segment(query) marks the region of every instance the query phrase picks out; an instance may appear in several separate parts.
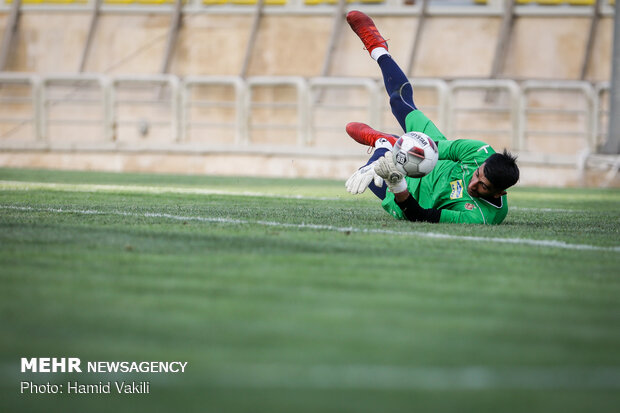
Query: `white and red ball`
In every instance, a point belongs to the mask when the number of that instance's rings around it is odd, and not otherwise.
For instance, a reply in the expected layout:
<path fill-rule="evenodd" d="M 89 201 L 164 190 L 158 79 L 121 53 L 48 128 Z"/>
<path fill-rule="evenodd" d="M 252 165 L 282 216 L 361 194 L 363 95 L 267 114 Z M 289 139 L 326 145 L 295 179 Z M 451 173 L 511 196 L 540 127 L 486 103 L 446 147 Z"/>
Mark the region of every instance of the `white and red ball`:
<path fill-rule="evenodd" d="M 427 175 L 435 166 L 438 160 L 438 150 L 434 141 L 427 135 L 423 133 L 413 131 L 402 135 L 397 141 L 392 150 L 395 165 L 398 170 L 410 177 L 418 178 Z"/>

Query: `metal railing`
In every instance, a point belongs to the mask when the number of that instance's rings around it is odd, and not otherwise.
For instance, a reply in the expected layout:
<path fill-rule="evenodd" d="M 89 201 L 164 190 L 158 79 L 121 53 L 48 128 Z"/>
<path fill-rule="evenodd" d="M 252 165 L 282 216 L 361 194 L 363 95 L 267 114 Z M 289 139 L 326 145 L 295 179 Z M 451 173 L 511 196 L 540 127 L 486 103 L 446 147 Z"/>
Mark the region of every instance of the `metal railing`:
<path fill-rule="evenodd" d="M 81 137 L 96 127 L 96 138 L 118 150 L 170 148 L 205 151 L 214 146 L 209 139 L 199 139 L 190 146 L 188 137 L 193 130 L 199 136 L 218 137 L 224 129 L 232 138 L 223 140 L 232 152 L 242 146 L 267 147 L 274 143 L 298 149 L 299 154 L 318 144 L 317 136 L 324 132 L 342 133 L 347 122 L 360 120 L 382 129 L 381 113 L 388 99 L 377 79 L 356 78 L 251 77 L 247 78 L 210 76 L 179 78 L 172 75 L 148 76 L 118 76 L 84 75 L 44 76 L 0 73 L 0 149 L 27 149 L 35 147 L 52 150 L 59 148 L 57 135 L 67 138 L 62 126 L 89 129 L 71 141 L 74 150 L 86 147 Z M 519 84 L 510 80 L 455 80 L 449 83 L 439 79 L 412 79 L 414 90 L 428 89 L 436 95 L 431 117 L 450 138 L 495 135 L 506 139 L 506 147 L 519 152 L 527 152 L 527 140 L 545 135 L 561 145 L 564 139 L 572 138 L 580 147 L 594 154 L 605 136 L 603 121 L 607 116 L 608 83 L 604 83 L 529 81 Z M 554 94 L 551 105 L 532 104 L 532 96 L 542 92 Z M 256 134 L 268 135 L 282 133 L 287 140 L 271 142 L 254 138 Z M 31 130 L 31 139 L 14 139 L 20 129 Z M 19 85 L 29 89 L 10 96 L 10 85 Z M 546 116 L 544 131 L 537 128 L 534 118 Z M 579 119 L 578 125 L 567 129 L 565 119 Z M 475 99 L 462 99 L 469 92 L 477 93 Z M 213 96 L 207 93 L 216 87 L 223 90 Z M 470 128 L 469 119 L 483 119 Z M 458 123 L 463 115 L 467 120 L 465 128 Z M 563 98 L 567 92 L 573 95 L 574 101 Z M 204 116 L 201 109 L 216 109 Z M 424 102 L 416 101 L 417 105 L 424 111 Z M 91 107 L 88 118 L 82 113 Z M 49 134 L 53 125 L 57 130 L 55 134 Z M 493 98 L 489 100 L 489 94 L 499 94 Z M 339 147 L 337 139 L 331 146 Z"/>
<path fill-rule="evenodd" d="M 595 86 L 594 97 L 594 105 L 593 109 L 594 117 L 592 134 L 594 141 L 594 148 L 598 148 L 605 140 L 607 136 L 608 123 L 609 117 L 609 102 L 611 89 L 609 82 L 601 82 Z"/>
<path fill-rule="evenodd" d="M 107 103 L 109 118 L 106 126 L 111 127 L 111 131 L 106 134 L 116 141 L 120 138 L 120 127 L 137 127 L 142 135 L 148 134 L 148 128 L 152 127 L 163 128 L 169 127 L 171 137 L 174 142 L 181 142 L 181 127 L 179 115 L 180 81 L 178 77 L 171 75 L 147 75 L 143 76 L 117 76 L 112 78 L 109 93 L 104 94 L 110 98 Z M 124 97 L 121 93 L 127 89 L 134 89 L 129 97 Z M 135 112 L 130 110 L 120 111 L 119 107 L 126 106 L 135 108 Z M 160 114 L 167 115 L 168 119 L 159 119 Z"/>
<path fill-rule="evenodd" d="M 39 139 L 45 142 L 49 142 L 55 138 L 52 129 L 61 129 L 66 126 L 81 127 L 86 131 L 98 130 L 104 140 L 109 140 L 111 135 L 110 124 L 110 118 L 107 94 L 110 90 L 108 83 L 109 79 L 100 75 L 91 75 L 85 74 L 77 78 L 71 75 L 56 75 L 44 77 L 41 82 L 42 86 L 40 94 L 40 101 L 41 115 L 38 121 L 40 128 Z M 95 108 L 95 116 L 91 115 L 88 108 Z"/>
<path fill-rule="evenodd" d="M 317 135 L 323 132 L 343 131 L 343 119 L 364 121 L 373 125 L 379 125 L 380 89 L 374 80 L 367 78 L 350 78 L 318 77 L 309 80 L 309 101 L 308 144 L 315 144 L 317 140 Z M 356 100 L 352 102 L 342 101 L 337 96 L 331 97 L 328 92 L 346 91 L 363 91 L 366 95 L 366 99 L 360 101 Z M 318 115 L 331 118 L 332 122 L 327 122 L 319 124 L 315 120 Z M 346 113 L 364 113 L 363 118 L 357 118 L 345 117 Z"/>
<path fill-rule="evenodd" d="M 181 130 L 180 135 L 183 142 L 187 141 L 193 130 L 212 131 L 216 129 L 227 128 L 233 132 L 233 143 L 239 144 L 247 140 L 247 124 L 243 109 L 246 102 L 246 85 L 242 78 L 234 76 L 192 76 L 184 79 L 181 90 L 180 123 Z M 227 120 L 217 119 L 217 115 L 203 120 L 193 120 L 192 111 L 203 109 L 207 110 L 217 108 L 234 111 L 233 122 Z M 214 86 L 232 89 L 232 93 L 227 94 L 232 98 L 226 99 L 211 99 L 195 97 L 192 92 L 197 92 Z"/>
<path fill-rule="evenodd" d="M 592 152 L 595 148 L 594 133 L 595 128 L 594 121 L 594 89 L 590 83 L 577 81 L 526 81 L 520 86 L 523 94 L 521 101 L 519 124 L 522 126 L 520 132 L 520 141 L 525 149 L 524 143 L 531 136 L 546 137 L 576 137 L 584 147 L 577 150 L 588 149 Z M 553 92 L 556 99 L 562 99 L 562 103 L 549 106 L 539 103 L 536 108 L 529 104 L 529 96 L 537 92 Z M 544 118 L 556 118 L 555 124 L 550 122 L 553 127 L 542 129 L 534 129 L 529 127 L 528 119 L 529 115 L 537 115 Z M 568 93 L 578 95 L 576 100 L 567 100 L 558 95 L 564 95 Z M 564 123 L 575 123 L 574 128 L 567 129 Z M 557 117 L 566 120 L 558 122 Z M 583 118 L 583 122 L 578 122 L 579 118 Z"/>
<path fill-rule="evenodd" d="M 521 92 L 516 82 L 511 80 L 457 80 L 450 83 L 449 90 L 448 108 L 449 118 L 447 132 L 448 137 L 466 134 L 470 136 L 494 134 L 492 135 L 508 136 L 510 144 L 514 150 L 521 150 L 522 142 L 519 138 L 521 127 L 518 116 L 519 104 L 521 97 Z M 458 116 L 463 113 L 474 114 L 478 116 L 485 115 L 495 117 L 508 116 L 508 122 L 502 122 L 497 120 L 490 122 L 492 126 L 503 123 L 508 123 L 508 127 L 501 129 L 487 127 L 467 128 L 457 127 Z M 457 102 L 458 94 L 465 90 L 477 91 L 479 95 L 474 104 L 464 106 Z M 507 92 L 508 98 L 506 102 L 498 102 L 498 93 Z"/>
<path fill-rule="evenodd" d="M 506 3 L 502 0 L 431 0 L 427 12 L 432 15 L 452 14 L 469 15 L 501 15 Z M 590 15 L 594 0 L 587 4 L 577 4 L 577 0 L 567 1 L 557 5 L 541 4 L 544 0 L 528 2 L 518 0 L 516 4 L 515 13 L 526 15 Z M 338 0 L 266 0 L 265 13 L 330 14 L 338 4 Z M 184 0 L 183 5 L 183 13 L 251 13 L 259 0 Z M 101 3 L 101 10 L 105 12 L 122 13 L 169 13 L 174 7 L 174 0 L 106 0 Z M 419 14 L 421 10 L 420 1 L 413 2 L 405 0 L 347 0 L 347 5 L 360 9 L 372 10 L 375 15 L 388 15 Z M 55 0 L 22 1 L 21 10 L 26 12 L 35 11 L 82 11 L 87 12 L 91 10 L 95 0 L 66 0 L 62 2 Z M 603 0 L 600 6 L 601 12 L 606 15 L 613 14 L 613 0 Z M 9 10 L 13 1 L 1 0 L 0 11 Z"/>
<path fill-rule="evenodd" d="M 32 128 L 32 137 L 36 141 L 43 141 L 41 90 L 42 90 L 42 81 L 40 77 L 33 75 L 9 73 L 0 73 L 0 107 L 0 125 L 2 125 L 2 132 L 0 136 L 5 140 L 10 138 L 25 128 Z M 28 88 L 27 93 L 13 93 L 8 89 L 13 86 L 19 86 Z M 24 110 L 22 106 L 28 106 L 30 110 Z"/>
<path fill-rule="evenodd" d="M 245 95 L 245 104 L 243 109 L 247 123 L 247 132 L 242 142 L 247 143 L 253 142 L 252 131 L 261 130 L 272 131 L 277 130 L 294 132 L 296 136 L 296 141 L 299 146 L 304 146 L 309 142 L 307 122 L 308 86 L 304 78 L 298 77 L 275 77 L 259 76 L 246 79 L 247 88 Z M 293 89 L 295 96 L 294 100 L 283 99 L 279 97 L 274 89 Z M 271 99 L 258 98 L 258 89 L 269 89 L 273 91 Z M 258 121 L 256 111 L 267 113 L 274 121 L 270 119 Z M 295 111 L 296 115 L 292 117 L 282 113 L 288 111 Z"/>

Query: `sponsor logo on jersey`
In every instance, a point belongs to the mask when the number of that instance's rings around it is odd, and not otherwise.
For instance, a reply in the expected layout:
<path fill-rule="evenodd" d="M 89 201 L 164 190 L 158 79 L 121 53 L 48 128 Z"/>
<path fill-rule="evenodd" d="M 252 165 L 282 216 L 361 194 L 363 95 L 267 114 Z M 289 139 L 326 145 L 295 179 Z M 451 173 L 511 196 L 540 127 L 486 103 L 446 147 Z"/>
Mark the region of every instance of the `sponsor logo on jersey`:
<path fill-rule="evenodd" d="M 472 210 L 474 209 L 474 205 L 470 203 L 466 203 L 465 206 L 466 209 L 468 210 Z"/>
<path fill-rule="evenodd" d="M 462 198 L 463 194 L 463 185 L 462 180 L 456 180 L 451 182 L 450 181 L 451 190 L 450 200 L 458 199 Z"/>

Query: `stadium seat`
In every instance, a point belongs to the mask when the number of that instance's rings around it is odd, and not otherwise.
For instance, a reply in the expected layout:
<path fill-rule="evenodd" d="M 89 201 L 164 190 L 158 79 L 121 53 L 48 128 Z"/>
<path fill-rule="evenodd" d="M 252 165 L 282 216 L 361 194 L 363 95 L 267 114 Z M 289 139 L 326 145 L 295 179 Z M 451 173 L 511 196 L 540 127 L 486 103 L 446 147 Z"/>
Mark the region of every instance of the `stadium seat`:
<path fill-rule="evenodd" d="M 516 4 L 529 4 L 552 5 L 558 5 L 564 3 L 585 4 L 592 4 L 596 0 L 516 0 Z M 488 4 L 488 0 L 473 0 L 477 4 Z"/>
<path fill-rule="evenodd" d="M 220 5 L 224 4 L 243 5 L 253 5 L 257 4 L 257 0 L 202 0 L 202 4 L 209 5 Z M 265 0 L 265 5 L 285 5 L 288 0 Z"/>
<path fill-rule="evenodd" d="M 558 5 L 564 2 L 564 0 L 537 0 L 535 1 L 537 4 L 544 5 Z"/>
<path fill-rule="evenodd" d="M 594 4 L 596 0 L 517 0 L 517 4 L 528 4 L 551 5 L 559 5 L 564 3 L 571 5 L 586 5 L 590 6 Z M 487 3 L 487 0 L 474 0 L 476 3 L 485 4 Z"/>
<path fill-rule="evenodd" d="M 106 4 L 118 5 L 121 4 L 136 4 L 153 5 L 170 4 L 174 4 L 176 0 L 102 0 Z M 184 5 L 189 0 L 183 0 Z"/>
<path fill-rule="evenodd" d="M 257 0 L 230 0 L 231 5 L 232 4 L 239 5 L 253 5 L 257 3 Z M 287 3 L 287 0 L 265 0 L 265 5 L 283 5 Z"/>
<path fill-rule="evenodd" d="M 140 4 L 168 4 L 173 3 L 176 1 L 174 0 L 135 0 L 135 3 Z"/>
<path fill-rule="evenodd" d="M 22 4 L 85 4 L 89 1 L 87 0 L 22 0 Z M 11 4 L 13 0 L 5 0 L 6 5 L 7 4 Z"/>
<path fill-rule="evenodd" d="M 304 0 L 304 4 L 309 5 L 331 4 L 338 4 L 338 0 Z M 346 0 L 347 3 L 355 3 L 374 4 L 383 3 L 386 1 L 384 0 Z"/>

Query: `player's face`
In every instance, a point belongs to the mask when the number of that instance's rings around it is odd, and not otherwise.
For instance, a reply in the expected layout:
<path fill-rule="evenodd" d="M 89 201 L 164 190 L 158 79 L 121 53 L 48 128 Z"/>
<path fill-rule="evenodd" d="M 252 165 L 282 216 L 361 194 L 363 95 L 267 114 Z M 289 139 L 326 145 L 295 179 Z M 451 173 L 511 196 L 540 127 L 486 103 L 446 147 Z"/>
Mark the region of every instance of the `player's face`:
<path fill-rule="evenodd" d="M 469 195 L 473 197 L 498 197 L 502 195 L 502 193 L 498 193 L 493 187 L 489 180 L 485 177 L 484 172 L 484 163 L 475 171 L 470 182 L 469 183 L 467 189 Z"/>

